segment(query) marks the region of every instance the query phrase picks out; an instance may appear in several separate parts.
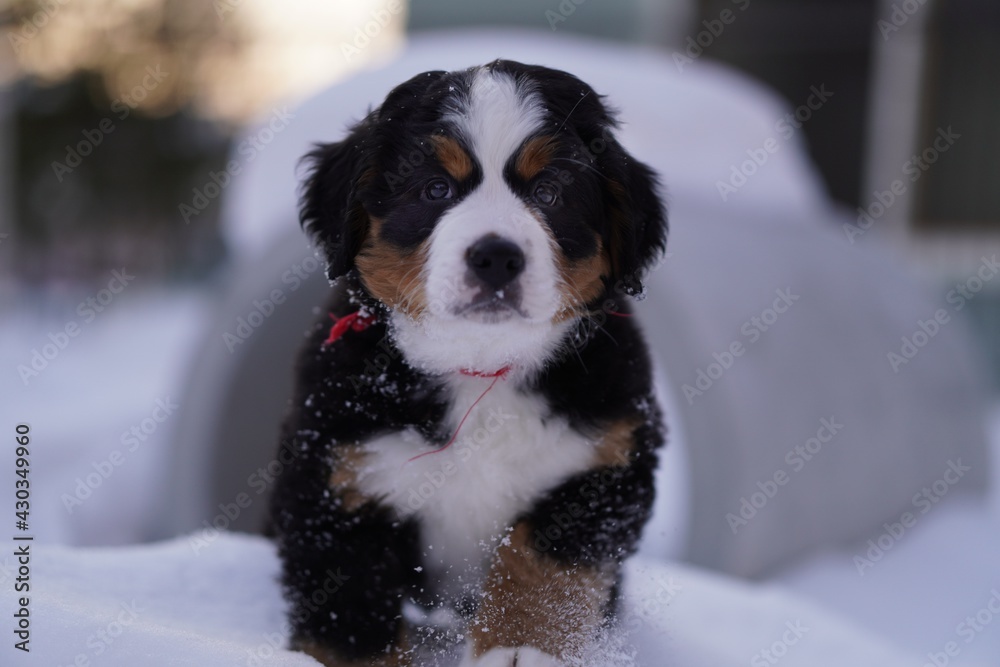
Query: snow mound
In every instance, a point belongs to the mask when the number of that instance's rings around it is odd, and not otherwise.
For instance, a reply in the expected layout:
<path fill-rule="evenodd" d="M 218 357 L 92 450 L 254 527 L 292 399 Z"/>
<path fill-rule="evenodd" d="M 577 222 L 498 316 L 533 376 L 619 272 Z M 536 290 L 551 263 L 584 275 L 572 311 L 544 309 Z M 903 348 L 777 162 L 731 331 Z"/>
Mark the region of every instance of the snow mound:
<path fill-rule="evenodd" d="M 188 537 L 151 545 L 116 548 L 70 548 L 32 544 L 30 607 L 31 627 L 30 655 L 6 646 L 0 653 L 20 659 L 17 664 L 129 666 L 230 665 L 291 667 L 317 664 L 310 657 L 286 650 L 288 634 L 278 580 L 279 563 L 272 544 L 263 538 L 223 533 L 209 545 L 195 550 Z M 683 566 L 636 559 L 626 566 L 625 603 L 620 622 L 624 632 L 601 643 L 604 657 L 590 662 L 590 666 L 709 667 L 738 664 L 816 667 L 873 664 L 883 667 L 921 664 L 918 657 L 899 651 L 843 619 L 774 586 L 751 585 Z M 6 592 L 4 618 L 12 619 L 17 572 L 7 560 L 0 584 Z"/>

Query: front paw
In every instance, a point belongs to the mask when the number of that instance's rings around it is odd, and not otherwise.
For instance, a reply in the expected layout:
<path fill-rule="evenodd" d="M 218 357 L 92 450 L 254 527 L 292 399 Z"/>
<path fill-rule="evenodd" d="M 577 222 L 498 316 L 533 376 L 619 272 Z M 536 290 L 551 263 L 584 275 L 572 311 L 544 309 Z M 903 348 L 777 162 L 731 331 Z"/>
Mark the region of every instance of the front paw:
<path fill-rule="evenodd" d="M 520 647 L 516 648 L 501 648 L 491 649 L 477 659 L 468 654 L 460 667 L 565 667 L 565 663 L 552 656 L 532 647 Z"/>

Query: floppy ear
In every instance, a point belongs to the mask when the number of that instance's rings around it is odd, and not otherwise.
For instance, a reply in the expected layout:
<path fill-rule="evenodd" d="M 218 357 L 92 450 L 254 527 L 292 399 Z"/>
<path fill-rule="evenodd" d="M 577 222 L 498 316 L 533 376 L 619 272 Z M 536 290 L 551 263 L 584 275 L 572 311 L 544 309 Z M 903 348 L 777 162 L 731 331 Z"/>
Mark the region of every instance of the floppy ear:
<path fill-rule="evenodd" d="M 354 259 L 368 231 L 369 217 L 356 194 L 366 168 L 367 156 L 370 152 L 371 116 L 354 127 L 347 138 L 340 142 L 318 145 L 302 159 L 309 164 L 309 170 L 300 199 L 300 221 L 303 228 L 323 251 L 328 263 L 327 274 L 331 281 L 349 272 L 354 267 Z"/>
<path fill-rule="evenodd" d="M 304 159 L 310 166 L 300 200 L 300 221 L 304 229 L 323 250 L 328 262 L 327 276 L 332 280 L 344 275 L 354 268 L 354 260 L 368 234 L 370 218 L 362 203 L 360 189 L 371 187 L 379 176 L 375 165 L 377 145 L 390 140 L 413 114 L 414 98 L 426 93 L 448 73 L 442 71 L 429 71 L 415 76 L 394 88 L 380 107 L 351 129 L 349 136 L 341 142 L 317 145 Z"/>
<path fill-rule="evenodd" d="M 652 169 L 629 154 L 613 139 L 608 144 L 607 157 L 608 167 L 605 172 L 608 176 L 610 230 L 608 242 L 613 284 L 627 295 L 643 298 L 642 281 L 647 270 L 665 249 L 668 227 L 666 211 L 659 193 L 658 179 Z"/>
<path fill-rule="evenodd" d="M 605 209 L 608 220 L 603 239 L 611 267 L 610 281 L 616 291 L 642 298 L 642 279 L 647 269 L 665 249 L 667 232 L 667 219 L 656 176 L 650 168 L 630 155 L 617 141 L 613 131 L 618 127 L 616 114 L 592 88 L 572 75 L 543 67 L 517 65 L 543 84 L 552 117 L 561 121 L 560 130 L 567 126 L 573 129 L 585 146 L 603 178 Z M 494 67 L 510 69 L 515 64 L 498 60 Z"/>

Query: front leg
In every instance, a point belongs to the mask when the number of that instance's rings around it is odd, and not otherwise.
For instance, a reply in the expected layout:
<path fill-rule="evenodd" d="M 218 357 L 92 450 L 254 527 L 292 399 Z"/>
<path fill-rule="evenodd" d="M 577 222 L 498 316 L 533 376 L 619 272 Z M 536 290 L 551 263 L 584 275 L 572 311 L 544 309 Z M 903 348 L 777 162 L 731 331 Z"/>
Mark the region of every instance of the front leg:
<path fill-rule="evenodd" d="M 420 582 L 416 525 L 395 519 L 389 511 L 350 488 L 343 456 L 338 456 L 339 467 L 327 479 L 322 461 L 305 457 L 292 463 L 279 479 L 273 503 L 273 516 L 283 568 L 282 579 L 292 633 L 290 647 L 308 654 L 327 667 L 405 667 L 410 664 L 410 649 L 402 613 L 403 598 Z"/>
<path fill-rule="evenodd" d="M 328 667 L 402 667 L 410 664 L 406 627 L 402 619 L 402 604 L 412 585 L 416 551 L 408 527 L 396 525 L 376 512 L 364 511 L 343 517 L 343 523 L 335 523 L 338 517 L 325 507 L 329 514 L 321 518 L 315 515 L 309 530 L 286 530 L 279 542 L 283 565 L 283 581 L 292 627 L 291 648 L 307 653 Z"/>
<path fill-rule="evenodd" d="M 470 628 L 465 665 L 480 667 L 537 667 L 560 665 L 562 660 L 579 657 L 598 631 L 614 585 L 616 564 L 567 564 L 541 552 L 531 544 L 533 528 L 528 522 L 519 522 L 499 547 L 485 583 L 480 604 Z"/>
<path fill-rule="evenodd" d="M 466 658 L 463 667 L 553 667 L 570 661 L 577 665 L 595 640 L 602 625 L 613 612 L 621 562 L 634 551 L 651 509 L 654 494 L 653 479 L 656 457 L 648 448 L 626 450 L 616 461 L 570 479 L 546 495 L 513 529 L 497 550 L 483 590 L 481 602 L 470 627 Z M 647 436 L 642 427 L 627 440 Z"/>

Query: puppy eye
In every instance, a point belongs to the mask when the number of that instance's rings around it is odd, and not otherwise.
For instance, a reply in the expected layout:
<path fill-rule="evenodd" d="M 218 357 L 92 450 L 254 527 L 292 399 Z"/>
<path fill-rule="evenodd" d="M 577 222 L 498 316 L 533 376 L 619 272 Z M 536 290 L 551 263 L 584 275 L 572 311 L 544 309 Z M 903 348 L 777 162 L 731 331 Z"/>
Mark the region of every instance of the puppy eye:
<path fill-rule="evenodd" d="M 453 192 L 449 183 L 443 179 L 439 178 L 430 181 L 425 187 L 423 193 L 424 198 L 431 201 L 449 199 L 453 196 Z"/>
<path fill-rule="evenodd" d="M 551 182 L 543 182 L 538 184 L 533 193 L 533 199 L 541 205 L 549 207 L 554 206 L 558 200 L 558 190 Z"/>

